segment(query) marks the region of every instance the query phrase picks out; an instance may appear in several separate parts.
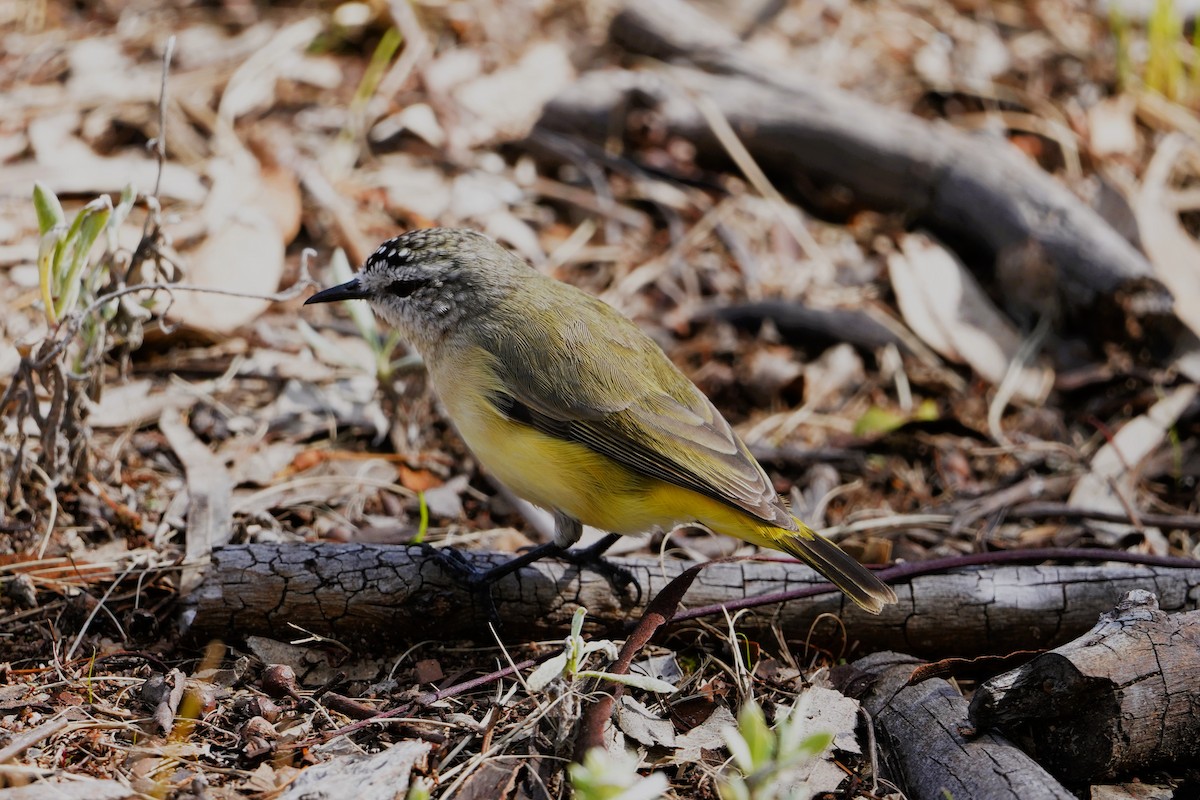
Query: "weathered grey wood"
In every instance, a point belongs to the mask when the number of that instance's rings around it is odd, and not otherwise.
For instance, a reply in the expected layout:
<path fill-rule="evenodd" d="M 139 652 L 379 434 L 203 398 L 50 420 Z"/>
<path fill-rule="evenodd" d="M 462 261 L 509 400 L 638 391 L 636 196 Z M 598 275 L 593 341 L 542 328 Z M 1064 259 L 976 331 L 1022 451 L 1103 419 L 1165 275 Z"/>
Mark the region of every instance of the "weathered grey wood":
<path fill-rule="evenodd" d="M 878 616 L 867 615 L 838 593 L 763 607 L 739 618 L 739 630 L 761 630 L 776 624 L 790 637 L 843 649 L 843 627 L 818 615 L 837 615 L 844 626 L 846 652 L 892 649 L 941 657 L 1052 647 L 1085 631 L 1129 589 L 1154 590 L 1171 610 L 1194 609 L 1200 592 L 1200 570 L 1111 565 L 1007 567 L 919 577 L 896 588 L 901 600 Z M 286 638 L 296 633 L 287 623 L 369 649 L 431 636 L 464 638 L 488 631 L 485 606 L 421 548 L 362 544 L 299 543 L 230 546 L 216 550 L 202 586 L 186 599 L 185 619 L 195 637 L 224 637 L 255 634 Z M 500 580 L 493 588 L 493 597 L 506 637 L 562 636 L 578 604 L 587 607 L 592 630 L 620 634 L 625 623 L 639 617 L 643 607 L 619 603 L 603 576 L 548 559 Z M 815 572 L 796 562 L 715 563 L 702 571 L 684 601 L 691 608 L 824 583 Z M 644 604 L 691 563 L 643 558 L 613 559 L 631 570 L 643 589 Z M 465 551 L 467 561 L 483 568 L 505 561 L 508 555 Z"/>
<path fill-rule="evenodd" d="M 1005 293 L 1012 310 L 1027 318 L 1031 311 L 1077 316 L 1102 338 L 1114 336 L 1113 322 L 1124 315 L 1155 320 L 1151 327 L 1168 339 L 1177 329 L 1169 292 L 1154 279 L 1146 258 L 1070 191 L 1002 139 L 970 134 L 872 103 L 800 75 L 785 74 L 746 59 L 737 37 L 682 0 L 662 0 L 652 3 L 631 3 L 612 21 L 611 38 L 630 52 L 697 65 L 713 73 L 684 68 L 636 71 L 604 70 L 586 74 L 546 106 L 540 124 L 548 130 L 575 133 L 602 143 L 625 130 L 627 110 L 653 108 L 656 127 L 695 144 L 702 157 L 724 157 L 724 149 L 694 99 L 702 96 L 716 106 L 781 190 L 812 201 L 814 187 L 839 187 L 853 195 L 848 206 L 902 211 L 935 232 L 984 249 L 1016 271 L 999 270 L 1012 284 Z M 1055 287 L 1055 291 L 1028 291 L 1030 285 Z M 1094 314 L 1098 302 L 1105 314 Z"/>
<path fill-rule="evenodd" d="M 873 718 L 883 758 L 884 776 L 898 785 L 909 800 L 944 800 L 948 798 L 987 798 L 991 800 L 1039 800 L 1045 799 L 1067 800 L 1074 797 L 1043 768 L 999 734 L 967 735 L 967 700 L 946 681 L 935 677 L 912 686 L 906 685 L 914 669 L 925 662 L 898 653 L 877 653 L 856 661 L 836 677 L 850 680 L 840 688 L 850 696 L 857 697 Z"/>
<path fill-rule="evenodd" d="M 1153 594 L 1137 590 L 1124 598 L 1112 613 L 1103 614 L 1096 626 L 1082 637 L 983 684 L 972 699 L 970 710 L 972 722 L 981 728 L 1003 730 L 1055 774 L 1070 782 L 1082 782 L 1177 765 L 1195 765 L 1200 758 L 1200 611 L 1169 615 L 1161 611 Z"/>

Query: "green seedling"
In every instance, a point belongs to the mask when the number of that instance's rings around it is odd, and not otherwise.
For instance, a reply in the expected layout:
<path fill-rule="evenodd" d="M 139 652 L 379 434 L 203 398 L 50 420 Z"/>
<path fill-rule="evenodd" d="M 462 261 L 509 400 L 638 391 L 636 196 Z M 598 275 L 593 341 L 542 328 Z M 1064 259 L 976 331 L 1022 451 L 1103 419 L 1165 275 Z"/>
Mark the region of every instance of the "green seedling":
<path fill-rule="evenodd" d="M 802 695 L 795 706 L 785 712 L 774 728 L 768 727 L 762 708 L 752 699 L 744 703 L 738 715 L 737 727 L 728 727 L 722 733 L 732 757 L 731 769 L 719 779 L 719 794 L 722 800 L 801 800 L 811 795 L 801 780 L 797 780 L 796 769 L 827 751 L 832 743 L 832 735 L 826 732 L 809 732 L 808 707 L 811 695 Z"/>
<path fill-rule="evenodd" d="M 603 652 L 613 661 L 617 656 L 617 646 L 610 640 L 585 641 L 581 633 L 586 610 L 580 606 L 573 616 L 570 635 L 566 638 L 563 652 L 541 664 L 527 677 L 526 683 L 531 692 L 543 691 L 553 680 L 561 678 L 573 683 L 581 679 L 598 679 L 658 693 L 673 693 L 676 689 L 672 684 L 650 676 L 627 674 L 620 675 L 584 668 L 592 653 Z"/>

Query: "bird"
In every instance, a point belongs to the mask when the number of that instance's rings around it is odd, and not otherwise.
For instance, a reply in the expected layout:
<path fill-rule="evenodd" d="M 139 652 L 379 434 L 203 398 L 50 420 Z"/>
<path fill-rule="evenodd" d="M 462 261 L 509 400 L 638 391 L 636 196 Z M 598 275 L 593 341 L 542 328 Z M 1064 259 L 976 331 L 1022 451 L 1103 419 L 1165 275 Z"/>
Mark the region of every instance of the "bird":
<path fill-rule="evenodd" d="M 363 299 L 419 353 L 449 419 L 482 466 L 517 495 L 554 513 L 554 540 L 488 572 L 491 580 L 547 554 L 568 554 L 587 524 L 610 534 L 592 549 L 600 553 L 619 537 L 690 524 L 795 556 L 822 574 L 855 603 L 873 614 L 897 600 L 894 591 L 835 544 L 808 527 L 789 511 L 762 467 L 715 406 L 646 333 L 610 305 L 580 289 L 546 275 L 483 234 L 468 229 L 432 228 L 411 231 L 387 240 L 374 251 L 351 280 L 311 295 L 304 304 Z"/>

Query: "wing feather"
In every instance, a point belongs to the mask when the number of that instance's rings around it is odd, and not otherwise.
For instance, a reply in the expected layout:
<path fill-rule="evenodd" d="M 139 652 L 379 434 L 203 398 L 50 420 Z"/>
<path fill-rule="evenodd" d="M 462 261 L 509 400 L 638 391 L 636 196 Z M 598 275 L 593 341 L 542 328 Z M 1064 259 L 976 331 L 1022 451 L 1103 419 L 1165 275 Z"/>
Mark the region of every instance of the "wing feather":
<path fill-rule="evenodd" d="M 502 385 L 490 395 L 492 404 L 508 418 L 560 438 L 579 443 L 643 475 L 688 489 L 745 511 L 785 530 L 797 530 L 796 522 L 781 503 L 767 475 L 713 404 L 676 368 L 653 341 L 619 313 L 582 292 L 584 299 L 578 315 L 568 321 L 549 313 L 530 326 L 528 313 L 522 325 L 498 326 L 485 332 L 484 349 L 496 355 L 493 367 Z M 534 342 L 521 337 L 533 327 L 544 341 Z"/>

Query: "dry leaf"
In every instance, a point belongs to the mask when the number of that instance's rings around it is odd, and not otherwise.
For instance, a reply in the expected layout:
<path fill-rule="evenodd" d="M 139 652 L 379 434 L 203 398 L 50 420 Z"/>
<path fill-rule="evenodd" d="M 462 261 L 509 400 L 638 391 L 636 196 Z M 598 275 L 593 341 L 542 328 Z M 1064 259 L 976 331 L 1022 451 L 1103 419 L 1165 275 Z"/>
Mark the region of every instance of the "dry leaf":
<path fill-rule="evenodd" d="M 1135 498 L 1139 465 L 1163 443 L 1169 431 L 1196 396 L 1200 387 L 1189 384 L 1176 388 L 1142 415 L 1128 422 L 1092 457 L 1088 473 L 1081 477 L 1070 494 L 1069 505 L 1094 511 L 1126 513 L 1126 504 Z M 1088 526 L 1099 533 L 1104 544 L 1113 544 L 1123 537 L 1138 530 L 1135 525 L 1120 523 L 1106 523 L 1091 521 Z M 1164 539 L 1157 530 L 1143 529 L 1150 543 Z"/>
<path fill-rule="evenodd" d="M 284 235 L 272 215 L 265 210 L 277 195 L 276 189 L 264 181 L 257 162 L 245 152 L 229 158 L 213 158 L 208 169 L 214 183 L 203 208 L 203 216 L 209 235 L 195 252 L 189 254 L 186 282 L 190 285 L 213 289 L 265 295 L 276 292 L 283 272 L 285 249 Z M 218 334 L 227 334 L 258 317 L 270 304 L 269 300 L 228 296 L 206 292 L 178 291 L 167 313 L 169 318 L 195 330 Z"/>
<path fill-rule="evenodd" d="M 553 42 L 540 42 L 531 46 L 516 64 L 463 84 L 455 93 L 455 98 L 477 118 L 468 137 L 471 142 L 480 143 L 494 138 L 513 139 L 525 136 L 537 120 L 544 105 L 572 82 L 575 71 L 563 46 Z"/>
<path fill-rule="evenodd" d="M 1093 156 L 1099 159 L 1115 155 L 1133 155 L 1138 149 L 1138 140 L 1135 119 L 1136 101 L 1131 95 L 1122 94 L 1099 101 L 1088 110 L 1089 136 L 1089 144 Z"/>
<path fill-rule="evenodd" d="M 1191 146 L 1190 140 L 1180 134 L 1171 134 L 1164 139 L 1146 170 L 1141 188 L 1133 204 L 1142 243 L 1158 277 L 1174 295 L 1176 315 L 1196 334 L 1200 336 L 1200 243 L 1190 236 L 1180 223 L 1177 204 L 1173 201 L 1169 182 L 1174 165 L 1185 149 Z"/>
<path fill-rule="evenodd" d="M 399 468 L 399 482 L 407 488 L 415 492 L 423 492 L 442 485 L 444 481 L 433 473 L 427 470 L 415 470 L 402 464 Z"/>
<path fill-rule="evenodd" d="M 309 767 L 280 795 L 279 800 L 310 800 L 321 797 L 334 798 L 354 798 L 358 800 L 393 800 L 407 793 L 413 769 L 424 771 L 432 745 L 416 739 L 398 743 L 379 753 L 366 756 L 354 755 L 335 758 L 328 762 Z"/>
<path fill-rule="evenodd" d="M 906 323 L 929 346 L 949 360 L 967 364 L 991 384 L 1000 384 L 1021 347 L 1021 337 L 1011 323 L 1000 314 L 968 271 L 947 249 L 922 234 L 910 234 L 901 239 L 901 250 L 888 258 L 890 280 Z M 1053 384 L 1053 371 L 1046 365 L 1028 365 L 1022 368 L 1014 396 L 1035 404 L 1045 401 Z"/>

